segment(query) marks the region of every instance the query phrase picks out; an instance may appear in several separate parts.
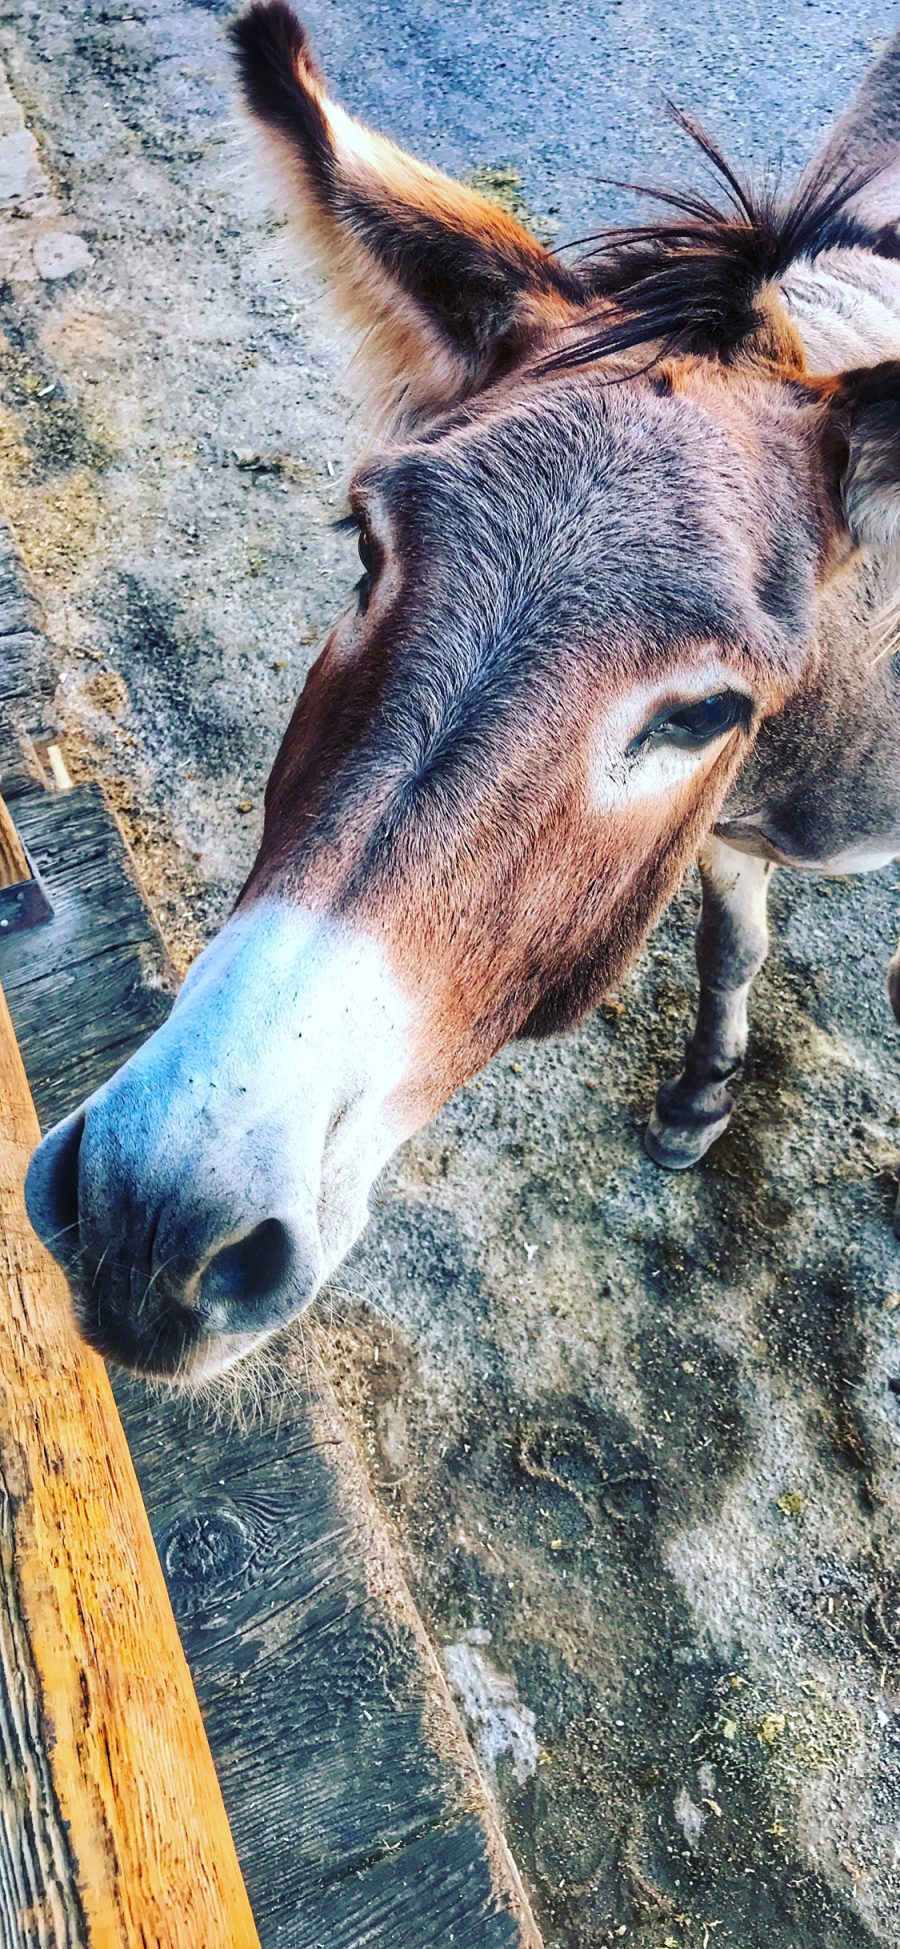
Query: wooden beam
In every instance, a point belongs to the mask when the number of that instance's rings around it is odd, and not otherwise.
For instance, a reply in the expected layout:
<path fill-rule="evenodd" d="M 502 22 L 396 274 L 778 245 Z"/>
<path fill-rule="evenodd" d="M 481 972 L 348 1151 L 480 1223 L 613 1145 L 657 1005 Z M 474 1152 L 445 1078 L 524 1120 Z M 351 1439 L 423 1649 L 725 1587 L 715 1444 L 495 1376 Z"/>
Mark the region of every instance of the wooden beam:
<path fill-rule="evenodd" d="M 46 781 L 39 755 L 31 738 L 18 720 L 18 713 L 0 706 L 0 794 L 10 801 L 20 793 L 46 789 Z M 3 653 L 0 638 L 0 658 Z"/>
<path fill-rule="evenodd" d="M 33 871 L 17 829 L 1 796 L 0 798 L 0 936 L 5 937 L 28 930 L 51 918 L 51 909 L 40 880 Z"/>
<path fill-rule="evenodd" d="M 0 796 L 0 888 L 11 887 L 27 881 L 31 878 L 30 868 L 20 837 L 4 800 Z"/>
<path fill-rule="evenodd" d="M 24 1209 L 21 1187 L 38 1126 L 4 997 L 0 989 L 0 1555 L 0 1941 L 40 1949 L 258 1949 L 258 1940 L 195 1696 L 105 1368 L 75 1335 L 65 1279 L 33 1236 Z"/>

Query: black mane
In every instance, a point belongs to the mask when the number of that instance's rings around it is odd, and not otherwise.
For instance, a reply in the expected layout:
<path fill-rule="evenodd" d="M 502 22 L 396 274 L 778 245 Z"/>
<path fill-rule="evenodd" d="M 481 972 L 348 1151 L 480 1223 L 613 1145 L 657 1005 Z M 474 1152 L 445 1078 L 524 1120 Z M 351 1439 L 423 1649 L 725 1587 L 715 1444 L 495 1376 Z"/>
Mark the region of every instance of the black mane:
<path fill-rule="evenodd" d="M 741 180 L 710 136 L 682 112 L 672 107 L 673 116 L 710 163 L 726 193 L 720 204 L 698 192 L 624 183 L 614 185 L 652 198 L 674 214 L 648 223 L 611 228 L 587 240 L 594 246 L 577 267 L 586 301 L 607 301 L 593 318 L 589 314 L 574 327 L 572 342 L 549 356 L 547 367 L 557 369 L 620 355 L 640 345 L 659 344 L 662 356 L 675 352 L 714 355 L 727 362 L 764 324 L 758 303 L 761 289 L 799 257 L 810 257 L 833 245 L 860 243 L 885 255 L 900 256 L 900 241 L 893 226 L 876 233 L 855 219 L 847 206 L 885 166 L 849 168 L 836 177 L 832 168 L 806 177 L 793 195 L 785 200 L 770 186 L 754 187 Z"/>

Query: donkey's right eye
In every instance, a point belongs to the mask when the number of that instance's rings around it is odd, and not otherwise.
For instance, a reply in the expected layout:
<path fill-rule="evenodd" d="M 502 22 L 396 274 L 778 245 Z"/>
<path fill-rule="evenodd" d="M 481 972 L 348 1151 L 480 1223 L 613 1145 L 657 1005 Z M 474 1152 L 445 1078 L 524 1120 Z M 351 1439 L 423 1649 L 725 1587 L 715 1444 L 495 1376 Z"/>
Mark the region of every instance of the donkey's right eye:
<path fill-rule="evenodd" d="M 668 707 L 657 714 L 631 744 L 632 754 L 651 743 L 662 741 L 685 748 L 698 748 L 723 735 L 738 725 L 748 726 L 752 712 L 750 700 L 742 693 L 726 690 L 674 707 Z"/>
<path fill-rule="evenodd" d="M 371 535 L 367 528 L 361 527 L 358 537 L 358 550 L 359 558 L 366 576 L 370 577 L 374 576 L 376 565 L 376 552 Z"/>
<path fill-rule="evenodd" d="M 339 517 L 332 525 L 336 532 L 356 533 L 358 553 L 363 573 L 356 585 L 356 592 L 362 612 L 367 608 L 372 583 L 375 579 L 380 561 L 380 552 L 363 513 L 356 508 Z"/>
<path fill-rule="evenodd" d="M 702 745 L 730 730 L 740 723 L 746 725 L 749 715 L 749 699 L 731 690 L 709 695 L 695 703 L 687 704 L 668 714 L 658 727 L 658 732 L 674 742 L 685 745 Z"/>

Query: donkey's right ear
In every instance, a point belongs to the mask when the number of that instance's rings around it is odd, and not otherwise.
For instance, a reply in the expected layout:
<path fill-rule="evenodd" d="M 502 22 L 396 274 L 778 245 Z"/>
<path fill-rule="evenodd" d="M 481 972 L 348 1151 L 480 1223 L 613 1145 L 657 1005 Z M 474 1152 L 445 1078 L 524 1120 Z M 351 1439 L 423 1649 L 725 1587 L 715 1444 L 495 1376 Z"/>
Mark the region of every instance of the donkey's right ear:
<path fill-rule="evenodd" d="M 900 547 L 900 360 L 888 360 L 878 365 L 844 373 L 824 383 L 823 391 L 828 411 L 828 425 L 837 445 L 840 493 L 848 526 L 854 542 L 892 548 Z"/>
<path fill-rule="evenodd" d="M 577 310 L 581 297 L 579 283 L 516 220 L 470 189 L 420 163 L 353 120 L 328 97 L 301 26 L 285 0 L 259 0 L 230 28 L 246 104 L 263 129 L 287 183 L 302 235 L 310 242 L 345 314 L 365 334 L 362 352 L 380 407 L 398 418 L 449 405 L 472 394 L 520 350 L 539 327 L 567 322 Z"/>

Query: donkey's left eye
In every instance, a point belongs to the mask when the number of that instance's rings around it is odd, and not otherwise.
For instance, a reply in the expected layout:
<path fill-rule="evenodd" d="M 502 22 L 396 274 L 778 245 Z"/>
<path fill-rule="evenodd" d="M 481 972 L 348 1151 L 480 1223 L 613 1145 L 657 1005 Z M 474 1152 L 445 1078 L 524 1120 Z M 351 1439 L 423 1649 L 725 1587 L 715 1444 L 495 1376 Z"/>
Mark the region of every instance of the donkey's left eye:
<path fill-rule="evenodd" d="M 662 739 L 681 747 L 698 747 L 722 735 L 738 724 L 748 724 L 751 708 L 749 699 L 740 693 L 724 691 L 664 712 L 649 724 L 635 741 L 633 749 L 651 739 Z"/>

